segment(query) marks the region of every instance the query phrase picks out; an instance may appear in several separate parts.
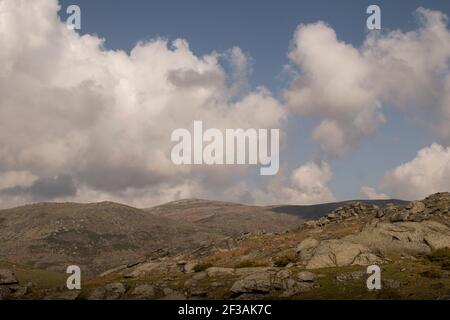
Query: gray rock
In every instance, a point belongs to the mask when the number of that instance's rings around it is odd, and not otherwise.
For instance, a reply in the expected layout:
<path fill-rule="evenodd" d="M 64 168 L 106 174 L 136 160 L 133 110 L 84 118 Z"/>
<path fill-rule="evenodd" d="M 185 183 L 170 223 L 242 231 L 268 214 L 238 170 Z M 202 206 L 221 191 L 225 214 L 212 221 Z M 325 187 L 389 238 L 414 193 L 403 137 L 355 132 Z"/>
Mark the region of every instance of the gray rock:
<path fill-rule="evenodd" d="M 276 295 L 278 294 L 282 297 L 292 297 L 311 290 L 317 286 L 310 282 L 301 282 L 294 278 L 292 272 L 286 269 L 277 271 L 273 269 L 270 270 L 257 272 L 236 281 L 232 286 L 230 290 L 232 296 L 249 295 L 257 294 L 258 295 L 265 295 L 269 294 Z"/>
<path fill-rule="evenodd" d="M 316 280 L 316 275 L 314 273 L 310 272 L 299 272 L 297 276 L 297 279 L 302 282 L 314 282 L 315 278 Z"/>
<path fill-rule="evenodd" d="M 426 208 L 425 204 L 423 202 L 419 201 L 413 201 L 415 202 L 411 202 L 406 208 L 409 210 L 410 214 L 418 214 L 423 213 Z"/>
<path fill-rule="evenodd" d="M 266 294 L 270 292 L 272 288 L 272 284 L 274 277 L 274 273 L 264 272 L 259 272 L 247 276 L 235 282 L 230 289 L 231 293 L 236 294 L 251 293 Z"/>
<path fill-rule="evenodd" d="M 381 222 L 374 226 L 368 225 L 358 234 L 345 237 L 344 239 L 354 242 L 359 243 L 371 248 L 372 252 L 382 253 L 383 255 L 392 254 L 408 256 L 427 254 L 436 248 L 441 248 L 450 245 L 450 228 L 444 224 L 439 222 L 429 220 L 421 222 L 399 222 L 397 223 Z"/>
<path fill-rule="evenodd" d="M 400 288 L 401 284 L 401 282 L 397 280 L 393 279 L 383 279 L 382 282 L 382 288 L 392 289 L 396 289 Z"/>
<path fill-rule="evenodd" d="M 195 272 L 194 268 L 198 265 L 198 262 L 196 261 L 188 261 L 184 266 L 184 272 L 187 273 L 193 273 Z"/>
<path fill-rule="evenodd" d="M 409 220 L 409 216 L 410 216 L 409 212 L 405 211 L 400 211 L 395 213 L 391 216 L 390 221 L 394 223 L 399 222 L 404 222 Z"/>
<path fill-rule="evenodd" d="M 0 269 L 0 285 L 7 285 L 18 284 L 19 282 L 16 277 L 13 271 L 6 269 Z"/>
<path fill-rule="evenodd" d="M 11 291 L 10 290 L 8 286 L 0 286 L 0 300 L 5 300 L 10 298 Z"/>
<path fill-rule="evenodd" d="M 10 292 L 11 290 L 11 297 L 14 299 L 21 299 L 31 292 L 32 288 L 32 284 L 31 286 L 30 283 L 26 286 L 22 286 L 16 285 L 9 286 Z"/>
<path fill-rule="evenodd" d="M 318 246 L 319 245 L 319 241 L 313 238 L 310 237 L 305 239 L 297 246 L 297 253 L 301 253 L 302 251 L 314 248 Z"/>
<path fill-rule="evenodd" d="M 297 296 L 310 291 L 319 286 L 315 284 L 308 282 L 300 282 L 302 283 L 297 282 L 292 279 L 290 279 L 284 283 L 283 291 L 281 295 L 283 297 L 287 298 L 291 298 L 295 296 Z"/>
<path fill-rule="evenodd" d="M 71 291 L 61 292 L 52 294 L 45 297 L 44 300 L 76 300 L 79 296 L 81 292 L 78 290 L 73 290 Z"/>
<path fill-rule="evenodd" d="M 106 295 L 106 289 L 102 287 L 98 287 L 100 288 L 95 288 L 92 290 L 91 291 L 87 297 L 87 300 L 104 300 Z"/>
<path fill-rule="evenodd" d="M 180 266 L 175 263 L 167 261 L 154 261 L 150 262 L 143 263 L 135 267 L 132 271 L 125 275 L 126 278 L 135 278 L 143 276 L 149 274 L 158 273 L 165 274 L 172 273 L 180 271 Z"/>
<path fill-rule="evenodd" d="M 203 289 L 197 288 L 193 288 L 189 290 L 189 296 L 194 297 L 206 297 L 208 293 L 209 292 Z"/>
<path fill-rule="evenodd" d="M 235 269 L 231 268 L 212 267 L 211 267 L 207 269 L 206 272 L 209 277 L 216 277 L 233 275 L 235 271 Z"/>
<path fill-rule="evenodd" d="M 316 248 L 312 257 L 308 262 L 306 266 L 307 269 L 314 269 L 332 267 L 338 267 L 354 265 L 365 265 L 382 263 L 383 260 L 371 252 L 369 248 L 364 245 L 344 240 L 328 240 L 320 242 L 322 243 Z"/>
<path fill-rule="evenodd" d="M 242 276 L 247 276 L 256 273 L 263 272 L 267 272 L 270 270 L 275 270 L 274 268 L 266 267 L 252 267 L 248 268 L 241 268 L 235 269 L 234 275 L 244 277 Z"/>
<path fill-rule="evenodd" d="M 131 293 L 132 298 L 135 299 L 148 299 L 154 296 L 155 296 L 155 290 L 153 286 L 148 284 L 144 284 L 136 287 L 134 289 Z"/>
<path fill-rule="evenodd" d="M 429 233 L 424 236 L 424 240 L 427 245 L 430 246 L 431 250 L 435 250 L 447 247 L 450 247 L 450 234 L 434 233 Z"/>
<path fill-rule="evenodd" d="M 336 280 L 340 282 L 355 281 L 361 280 L 366 274 L 364 271 L 355 271 L 351 272 L 347 272 L 341 273 L 336 276 Z"/>
<path fill-rule="evenodd" d="M 178 291 L 170 289 L 170 288 L 163 288 L 164 296 L 161 300 L 185 300 L 186 298 L 184 294 Z"/>
<path fill-rule="evenodd" d="M 192 277 L 192 280 L 197 281 L 199 281 L 204 279 L 208 276 L 206 272 L 197 272 L 199 273 L 195 273 Z"/>
<path fill-rule="evenodd" d="M 101 287 L 93 289 L 90 293 L 87 298 L 89 300 L 116 300 L 120 298 L 125 294 L 126 290 L 125 286 L 121 283 L 120 282 L 116 282 L 116 283 L 107 284 L 105 287 Z"/>
<path fill-rule="evenodd" d="M 108 300 L 116 300 L 123 296 L 126 292 L 126 288 L 123 283 L 118 282 L 114 282 L 116 283 L 107 284 L 105 287 L 105 291 L 106 291 L 105 295 L 105 299 Z"/>

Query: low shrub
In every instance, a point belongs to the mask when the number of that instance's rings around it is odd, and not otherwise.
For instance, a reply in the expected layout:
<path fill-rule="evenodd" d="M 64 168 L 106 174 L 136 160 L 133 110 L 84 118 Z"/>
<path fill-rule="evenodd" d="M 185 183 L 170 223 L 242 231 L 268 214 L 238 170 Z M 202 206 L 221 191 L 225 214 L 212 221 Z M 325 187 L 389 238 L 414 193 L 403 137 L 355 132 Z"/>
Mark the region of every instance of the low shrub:
<path fill-rule="evenodd" d="M 442 269 L 450 271 L 450 248 L 446 247 L 447 248 L 442 248 L 434 251 L 427 256 L 429 260 L 430 261 L 435 264 L 438 264 Z"/>
<path fill-rule="evenodd" d="M 297 261 L 297 256 L 296 252 L 292 252 L 287 252 L 277 256 L 273 259 L 274 265 L 276 267 L 284 267 L 288 265 L 289 263 L 293 263 Z"/>
<path fill-rule="evenodd" d="M 193 269 L 194 272 L 200 272 L 205 270 L 213 266 L 211 263 L 200 263 L 196 265 L 195 265 Z"/>

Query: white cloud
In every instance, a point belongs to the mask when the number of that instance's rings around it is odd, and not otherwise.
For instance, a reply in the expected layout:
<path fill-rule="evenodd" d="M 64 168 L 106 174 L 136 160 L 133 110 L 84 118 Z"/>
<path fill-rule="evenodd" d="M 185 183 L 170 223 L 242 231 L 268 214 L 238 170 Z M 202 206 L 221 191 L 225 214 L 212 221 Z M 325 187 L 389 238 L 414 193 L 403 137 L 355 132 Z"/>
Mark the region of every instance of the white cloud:
<path fill-rule="evenodd" d="M 384 177 L 380 186 L 381 189 L 393 197 L 410 200 L 414 200 L 421 199 L 433 193 L 450 190 L 450 148 L 446 148 L 436 143 L 419 151 L 416 158 L 389 171 Z"/>
<path fill-rule="evenodd" d="M 268 187 L 263 190 L 257 190 L 252 192 L 252 196 L 258 203 L 273 204 L 285 204 L 308 205 L 331 202 L 337 200 L 328 186 L 333 174 L 331 168 L 327 162 L 308 162 L 294 170 L 290 177 L 290 181 L 286 181 L 280 177 L 272 182 Z"/>
<path fill-rule="evenodd" d="M 11 172 L 0 173 L 0 191 L 4 189 L 7 189 L 17 187 L 28 187 L 32 185 L 34 181 L 38 178 L 29 172 L 25 171 L 9 171 Z"/>
<path fill-rule="evenodd" d="M 58 5 L 56 0 L 0 0 L 2 11 L 0 23 L 0 177 L 4 178 L 0 186 L 0 206 L 17 204 L 47 197 L 54 200 L 94 201 L 108 199 L 144 206 L 184 197 L 238 197 L 263 202 L 315 203 L 333 201 L 335 197 L 327 185 L 332 175 L 329 165 L 324 162 L 305 164 L 293 172 L 291 179 L 279 183 L 270 191 L 257 190 L 245 192 L 248 167 L 220 168 L 177 167 L 170 160 L 170 133 L 177 128 L 190 128 L 194 120 L 202 120 L 206 126 L 220 128 L 284 128 L 286 115 L 283 107 L 266 88 L 252 89 L 247 82 L 252 60 L 237 47 L 222 52 L 198 56 L 194 54 L 185 40 L 179 39 L 172 42 L 162 39 L 138 43 L 129 53 L 103 49 L 103 40 L 91 35 L 80 36 L 57 18 Z M 289 57 L 303 72 L 283 95 L 290 109 L 302 115 L 316 117 L 320 122 L 313 132 L 313 137 L 325 152 L 339 157 L 376 131 L 385 120 L 381 105 L 388 102 L 405 109 L 426 106 L 429 119 L 445 144 L 450 144 L 450 76 L 449 72 L 450 38 L 445 17 L 441 13 L 420 9 L 421 24 L 418 30 L 406 33 L 397 31 L 384 35 L 371 34 L 359 49 L 339 41 L 334 31 L 323 22 L 298 27 Z"/>
<path fill-rule="evenodd" d="M 431 123 L 445 143 L 450 144 L 450 132 L 448 125 L 450 118 L 450 74 L 449 70 L 450 52 L 450 33 L 447 27 L 447 17 L 439 12 L 418 8 L 417 13 L 420 24 L 418 30 L 409 32 L 394 31 L 387 34 L 370 33 L 361 48 L 356 48 L 339 40 L 334 30 L 323 22 L 299 26 L 294 36 L 292 48 L 289 54 L 290 60 L 301 69 L 301 73 L 284 95 L 290 109 L 302 115 L 315 117 L 322 121 L 314 131 L 313 137 L 326 153 L 336 156 L 341 156 L 348 150 L 356 145 L 365 137 L 372 135 L 385 120 L 382 110 L 382 104 L 392 104 L 402 109 L 424 110 L 423 116 Z"/>
<path fill-rule="evenodd" d="M 376 189 L 372 187 L 368 186 L 364 185 L 366 186 L 362 186 L 360 190 L 360 195 L 365 198 L 370 200 L 374 200 L 389 199 L 389 196 L 383 193 L 378 193 Z"/>
<path fill-rule="evenodd" d="M 201 119 L 208 127 L 225 128 L 281 128 L 285 114 L 280 104 L 267 89 L 244 90 L 250 67 L 248 59 L 239 48 L 233 48 L 223 54 L 212 53 L 204 56 L 197 56 L 191 51 L 187 42 L 180 39 L 170 42 L 160 39 L 139 43 L 128 53 L 103 49 L 103 40 L 91 35 L 80 36 L 57 18 L 58 5 L 56 0 L 0 0 L 4 12 L 0 20 L 0 152 L 0 174 L 26 171 L 38 180 L 28 188 L 8 189 L 8 203 L 31 201 L 35 199 L 31 192 L 38 188 L 46 188 L 48 192 L 41 192 L 42 196 L 53 194 L 54 189 L 64 184 L 71 200 L 96 201 L 98 196 L 134 204 L 147 201 L 146 205 L 180 197 L 209 194 L 211 175 L 224 176 L 221 187 L 229 187 L 242 180 L 242 169 L 228 167 L 226 173 L 191 167 L 177 167 L 170 161 L 170 133 L 177 128 L 190 128 L 194 120 Z M 231 74 L 226 73 L 224 63 L 230 63 Z M 54 200 L 67 199 L 63 195 L 59 195 Z M 11 193 L 20 191 L 20 197 Z"/>

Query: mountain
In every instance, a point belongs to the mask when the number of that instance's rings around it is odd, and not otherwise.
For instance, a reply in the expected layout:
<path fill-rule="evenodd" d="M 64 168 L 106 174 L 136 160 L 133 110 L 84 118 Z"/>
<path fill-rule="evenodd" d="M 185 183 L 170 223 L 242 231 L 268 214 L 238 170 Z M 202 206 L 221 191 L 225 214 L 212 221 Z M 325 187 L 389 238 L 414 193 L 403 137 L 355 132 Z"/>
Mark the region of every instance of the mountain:
<path fill-rule="evenodd" d="M 387 200 L 353 200 L 338 202 L 322 204 L 312 205 L 295 205 L 275 206 L 271 206 L 270 209 L 275 212 L 288 214 L 297 216 L 303 219 L 312 219 L 319 218 L 340 207 L 353 203 L 358 202 L 368 204 L 376 205 L 380 207 L 384 207 L 389 204 L 400 205 L 405 205 L 409 202 L 403 200 L 393 199 Z"/>
<path fill-rule="evenodd" d="M 72 262 L 76 262 L 89 275 L 95 275 L 117 266 L 133 264 L 146 259 L 163 255 L 173 255 L 189 252 L 198 248 L 227 247 L 230 239 L 245 233 L 268 232 L 280 232 L 299 226 L 302 220 L 294 216 L 270 211 L 265 208 L 202 200 L 181 200 L 153 208 L 143 210 L 118 203 L 106 202 L 86 204 L 70 203 L 39 203 L 0 211 L 0 256 L 8 260 L 51 271 L 63 271 Z"/>
<path fill-rule="evenodd" d="M 89 204 L 65 203 L 43 203 L 31 205 L 0 211 L 0 257 L 13 261 L 28 264 L 38 268 L 54 271 L 63 271 L 68 264 L 72 262 L 82 266 L 86 274 L 97 274 L 110 268 L 123 264 L 131 264 L 147 257 L 165 252 L 182 252 L 201 245 L 205 241 L 216 241 L 222 237 L 189 223 L 173 221 L 150 214 L 142 210 L 121 204 L 109 202 Z"/>
<path fill-rule="evenodd" d="M 196 199 L 182 200 L 143 210 L 111 202 L 88 204 L 62 203 L 44 203 L 0 211 L 0 299 L 251 299 L 448 299 L 450 295 L 450 193 L 437 193 L 422 200 L 405 203 L 400 201 L 355 201 L 314 206 L 281 206 L 259 207 Z M 83 277 L 82 291 L 69 291 L 65 289 L 65 269 L 70 263 L 81 266 Z M 382 273 L 382 287 L 376 290 L 367 290 L 367 266 L 378 265 Z"/>
<path fill-rule="evenodd" d="M 205 228 L 211 232 L 223 234 L 234 237 L 247 233 L 266 232 L 282 232 L 297 227 L 303 221 L 302 217 L 280 212 L 276 212 L 267 207 L 251 206 L 227 202 L 213 201 L 197 199 L 187 199 L 168 203 L 152 208 L 146 209 L 145 211 L 159 217 L 169 218 L 175 221 L 181 221 L 194 224 Z"/>
<path fill-rule="evenodd" d="M 323 216 L 341 203 L 312 206 L 284 206 L 266 207 L 250 206 L 233 203 L 195 199 L 186 199 L 147 209 L 140 209 L 112 202 L 106 202 L 86 204 L 70 203 L 39 203 L 0 211 L 0 256 L 8 260 L 51 271 L 64 271 L 66 266 L 74 261 L 84 268 L 86 274 L 95 275 L 120 265 L 129 265 L 149 258 L 187 253 L 202 247 L 206 251 L 216 247 L 228 247 L 233 240 L 246 233 L 277 233 L 298 228 L 305 219 L 314 216 Z"/>

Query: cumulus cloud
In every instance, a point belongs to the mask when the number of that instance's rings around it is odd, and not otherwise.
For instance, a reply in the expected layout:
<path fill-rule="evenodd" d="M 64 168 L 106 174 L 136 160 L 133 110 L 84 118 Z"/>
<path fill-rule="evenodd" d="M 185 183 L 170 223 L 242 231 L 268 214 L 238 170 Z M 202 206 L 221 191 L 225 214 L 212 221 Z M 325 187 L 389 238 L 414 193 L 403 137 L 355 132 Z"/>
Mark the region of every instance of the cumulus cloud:
<path fill-rule="evenodd" d="M 365 198 L 370 200 L 389 199 L 389 196 L 383 193 L 378 193 L 376 189 L 372 187 L 368 186 L 364 185 L 366 186 L 362 186 L 360 190 L 360 195 Z"/>
<path fill-rule="evenodd" d="M 450 49 L 450 33 L 447 27 L 447 17 L 439 12 L 419 8 L 416 13 L 419 21 L 418 29 L 410 32 L 394 31 L 386 34 L 380 33 L 369 33 L 363 45 L 358 48 L 339 40 L 334 30 L 324 22 L 299 26 L 295 33 L 289 57 L 293 63 L 300 68 L 300 74 L 284 94 L 285 99 L 290 109 L 302 115 L 315 117 L 321 121 L 313 133 L 313 138 L 328 155 L 341 156 L 348 150 L 358 144 L 362 139 L 375 133 L 385 119 L 382 108 L 386 104 L 394 105 L 402 109 L 426 110 L 425 115 L 445 143 L 450 144 L 450 132 L 448 125 L 450 118 L 450 73 L 449 69 Z"/>
<path fill-rule="evenodd" d="M 0 22 L 0 134 L 0 174 L 15 182 L 3 182 L 3 204 L 42 199 L 96 201 L 101 197 L 135 204 L 140 203 L 148 205 L 176 198 L 208 193 L 211 171 L 207 168 L 177 167 L 170 161 L 170 133 L 177 128 L 191 128 L 193 120 L 202 120 L 208 127 L 225 128 L 278 128 L 282 125 L 285 114 L 280 104 L 266 88 L 242 91 L 251 68 L 247 56 L 238 48 L 233 48 L 222 54 L 213 53 L 198 57 L 193 53 L 185 40 L 179 39 L 172 42 L 162 39 L 139 43 L 128 53 L 103 49 L 103 40 L 91 35 L 80 35 L 66 27 L 56 16 L 59 9 L 57 0 L 0 0 L 2 11 Z M 242 169 L 227 168 L 226 174 L 220 170 L 213 174 L 223 177 L 224 188 L 237 184 L 242 177 Z M 27 178 L 17 172 L 27 172 Z"/>
<path fill-rule="evenodd" d="M 329 188 L 327 184 L 331 181 L 333 174 L 330 166 L 327 162 L 322 161 L 318 162 L 307 162 L 293 171 L 288 181 L 280 177 L 271 183 L 267 188 L 260 190 L 256 190 L 252 192 L 252 198 L 256 199 L 258 203 L 273 204 L 295 204 L 310 205 L 322 203 L 332 202 L 336 200 L 335 196 Z"/>
<path fill-rule="evenodd" d="M 385 191 L 390 195 L 397 198 L 412 200 L 424 198 L 430 194 L 450 190 L 450 147 L 446 148 L 436 143 L 419 151 L 416 158 L 393 169 L 386 173 L 380 185 L 381 190 Z"/>
<path fill-rule="evenodd" d="M 137 44 L 129 53 L 104 49 L 102 39 L 91 35 L 79 35 L 58 19 L 58 0 L 0 0 L 1 13 L 0 30 L 0 207 L 38 200 L 85 201 L 113 200 L 143 206 L 187 197 L 224 198 L 246 201 L 309 204 L 336 200 L 328 185 L 333 174 L 327 162 L 309 162 L 265 188 L 249 190 L 247 183 L 249 167 L 221 167 L 175 166 L 170 159 L 171 144 L 170 133 L 177 128 L 192 128 L 193 120 L 202 120 L 206 128 L 283 128 L 286 116 L 285 109 L 269 90 L 263 87 L 251 88 L 248 79 L 251 69 L 251 59 L 237 47 L 218 53 L 214 52 L 201 56 L 194 54 L 185 40 L 155 39 Z M 289 109 L 301 115 L 319 119 L 312 136 L 326 154 L 342 156 L 366 137 L 375 133 L 385 120 L 382 108 L 387 102 L 403 109 L 427 107 L 427 118 L 441 138 L 443 147 L 450 145 L 450 74 L 449 70 L 450 40 L 446 17 L 441 13 L 419 8 L 417 12 L 421 26 L 414 32 L 395 31 L 387 34 L 371 33 L 361 47 L 356 48 L 339 40 L 333 29 L 324 22 L 299 26 L 295 34 L 289 56 L 302 72 L 284 93 L 284 98 Z M 407 180 L 387 174 L 383 192 L 395 194 L 393 186 Z M 376 195 L 376 191 L 367 189 L 365 195 Z M 427 194 L 441 185 L 437 183 Z"/>
<path fill-rule="evenodd" d="M 44 178 L 35 180 L 30 186 L 18 186 L 11 188 L 4 189 L 0 191 L 0 195 L 30 196 L 36 199 L 50 199 L 60 197 L 65 197 L 72 196 L 76 195 L 77 190 L 74 183 L 73 178 L 69 175 L 62 175 L 49 178 Z"/>

